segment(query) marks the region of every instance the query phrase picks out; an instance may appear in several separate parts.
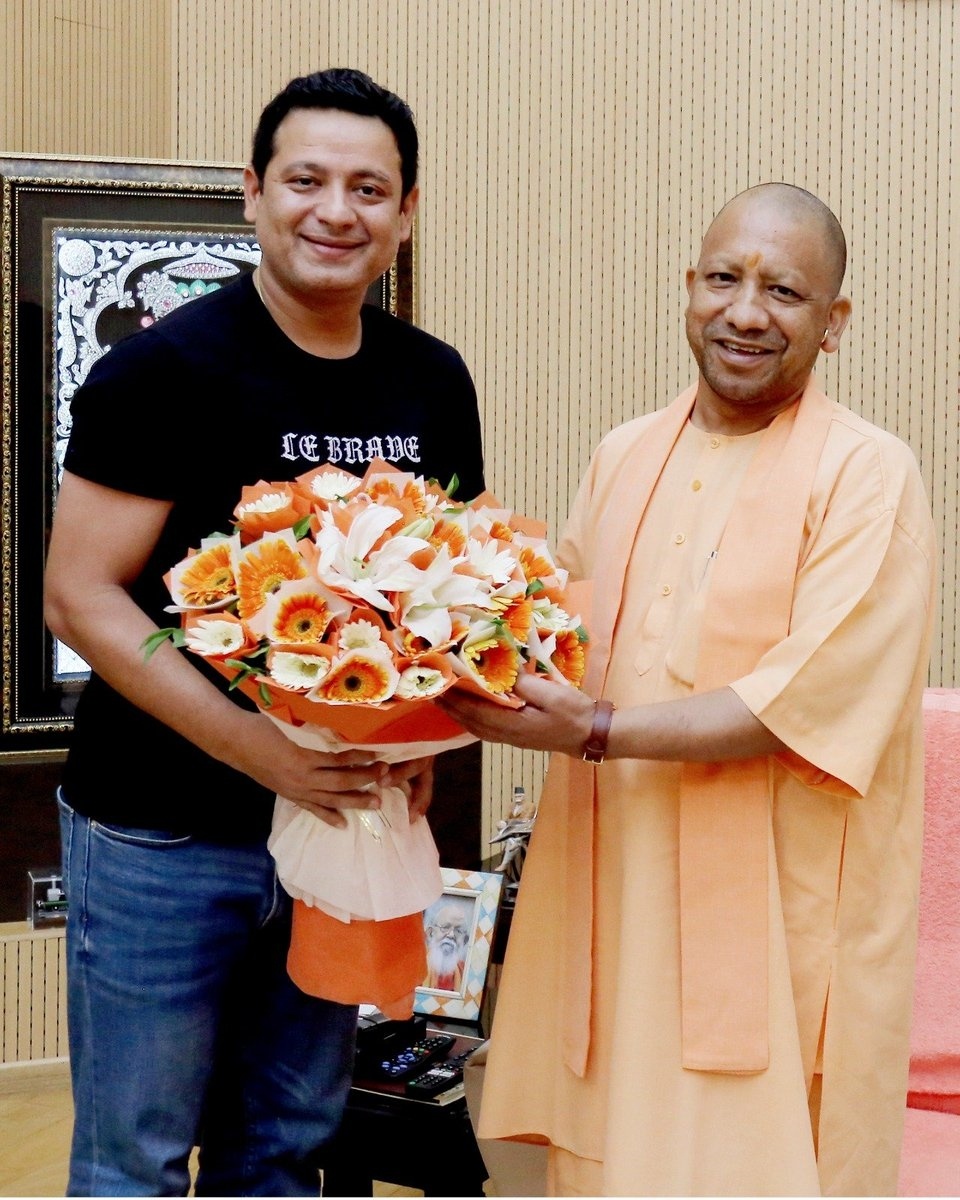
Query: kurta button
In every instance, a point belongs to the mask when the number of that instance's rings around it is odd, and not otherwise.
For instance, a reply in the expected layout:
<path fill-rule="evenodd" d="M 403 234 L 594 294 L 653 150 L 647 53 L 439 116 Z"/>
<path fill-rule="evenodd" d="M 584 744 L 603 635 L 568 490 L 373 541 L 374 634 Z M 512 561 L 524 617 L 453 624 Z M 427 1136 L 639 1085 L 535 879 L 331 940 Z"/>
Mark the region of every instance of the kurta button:
<path fill-rule="evenodd" d="M 686 539 L 684 533 L 675 533 L 674 540 L 675 544 L 680 545 L 684 543 Z"/>
<path fill-rule="evenodd" d="M 668 584 L 664 584 L 661 589 L 661 594 L 666 597 L 672 593 L 672 587 Z"/>
<path fill-rule="evenodd" d="M 696 479 L 692 482 L 692 490 L 696 492 L 702 489 L 702 484 L 700 480 Z"/>
<path fill-rule="evenodd" d="M 720 443 L 720 439 L 716 437 L 711 437 L 710 444 L 711 448 L 715 448 L 719 447 Z"/>

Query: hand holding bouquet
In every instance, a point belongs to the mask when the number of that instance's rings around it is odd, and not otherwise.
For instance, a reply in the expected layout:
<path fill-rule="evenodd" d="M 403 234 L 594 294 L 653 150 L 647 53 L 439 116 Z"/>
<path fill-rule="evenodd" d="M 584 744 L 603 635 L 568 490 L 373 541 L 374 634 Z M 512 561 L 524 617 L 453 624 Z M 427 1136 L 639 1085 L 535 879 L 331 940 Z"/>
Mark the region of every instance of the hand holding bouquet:
<path fill-rule="evenodd" d="M 453 686 L 517 707 L 513 689 L 520 672 L 535 671 L 579 687 L 585 668 L 586 635 L 571 605 L 566 573 L 553 563 L 541 526 L 504 509 L 488 494 L 462 505 L 435 484 L 376 460 L 361 479 L 327 464 L 286 483 L 259 482 L 242 490 L 232 534 L 211 535 L 165 576 L 182 627 L 158 632 L 148 643 L 168 637 L 209 661 L 295 741 L 319 749 L 375 748 L 386 761 L 408 760 L 475 740 L 431 701 Z M 284 886 L 297 899 L 291 963 L 319 994 L 356 1003 L 372 996 L 330 995 L 331 984 L 304 968 L 297 935 L 309 925 L 312 938 L 345 946 L 350 938 L 389 940 L 389 957 L 396 959 L 398 929 L 362 928 L 413 921 L 422 956 L 421 912 L 443 891 L 436 851 L 426 821 L 408 822 L 404 794 L 389 788 L 378 813 L 348 811 L 347 829 L 333 828 L 279 796 L 270 845 Z"/>

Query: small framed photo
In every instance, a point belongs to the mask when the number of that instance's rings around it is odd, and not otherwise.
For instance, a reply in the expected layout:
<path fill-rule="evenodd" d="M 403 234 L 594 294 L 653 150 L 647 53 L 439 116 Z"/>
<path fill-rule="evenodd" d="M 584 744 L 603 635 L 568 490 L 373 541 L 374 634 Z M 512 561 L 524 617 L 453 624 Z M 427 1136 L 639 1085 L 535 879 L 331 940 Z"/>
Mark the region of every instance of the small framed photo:
<path fill-rule="evenodd" d="M 444 892 L 423 914 L 427 961 L 427 975 L 415 994 L 414 1012 L 431 1017 L 475 1021 L 479 1018 L 486 982 L 503 881 L 502 874 L 442 868 Z"/>

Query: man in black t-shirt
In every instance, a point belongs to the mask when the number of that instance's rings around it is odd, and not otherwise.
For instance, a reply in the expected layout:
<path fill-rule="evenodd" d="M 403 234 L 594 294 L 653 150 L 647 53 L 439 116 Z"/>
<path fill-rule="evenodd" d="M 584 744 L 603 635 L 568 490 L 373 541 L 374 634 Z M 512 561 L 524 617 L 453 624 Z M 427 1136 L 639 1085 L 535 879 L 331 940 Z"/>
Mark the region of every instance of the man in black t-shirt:
<path fill-rule="evenodd" d="M 318 1195 L 320 1153 L 340 1121 L 351 1075 L 356 1009 L 305 996 L 285 976 L 290 901 L 279 888 L 266 842 L 276 792 L 334 824 L 343 824 L 341 809 L 370 807 L 369 783 L 396 783 L 408 790 L 411 819 L 421 819 L 430 800 L 432 762 L 422 759 L 388 768 L 363 751 L 327 755 L 297 747 L 214 674 L 167 643 L 145 664 L 141 644 L 166 618 L 163 573 L 206 534 L 227 528 L 243 484 L 296 476 L 327 460 L 359 475 L 375 456 L 445 483 L 456 473 L 465 500 L 484 488 L 477 399 L 467 368 L 452 347 L 363 303 L 367 287 L 387 269 L 410 232 L 416 203 L 417 137 L 409 107 L 359 72 L 336 69 L 294 80 L 266 106 L 244 176 L 247 219 L 254 222 L 263 257 L 255 274 L 204 297 L 118 345 L 96 364 L 73 402 L 73 426 L 49 549 L 44 611 L 51 631 L 91 664 L 60 795 L 65 877 L 71 902 L 67 933 L 71 1064 L 76 1114 L 68 1194 L 187 1194 L 189 1151 L 200 1145 L 197 1195 Z"/>

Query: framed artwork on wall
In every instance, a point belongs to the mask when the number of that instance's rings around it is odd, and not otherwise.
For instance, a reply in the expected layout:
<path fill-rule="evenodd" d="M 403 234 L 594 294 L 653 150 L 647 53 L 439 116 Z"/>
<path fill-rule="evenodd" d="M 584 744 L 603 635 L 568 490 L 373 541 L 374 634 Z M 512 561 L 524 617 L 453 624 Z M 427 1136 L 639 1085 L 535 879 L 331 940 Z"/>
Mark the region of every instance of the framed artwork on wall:
<path fill-rule="evenodd" d="M 427 975 L 415 994 L 414 1011 L 429 1017 L 475 1021 L 479 1019 L 486 982 L 503 881 L 500 873 L 442 868 L 443 894 L 424 913 L 424 931 L 427 953 Z"/>
<path fill-rule="evenodd" d="M 192 164 L 154 161 L 0 157 L 0 358 L 2 365 L 2 709 L 0 756 L 61 758 L 67 747 L 73 712 L 89 670 L 81 658 L 45 630 L 42 613 L 43 564 L 71 422 L 70 403 L 93 363 L 117 341 L 258 265 L 259 250 L 252 227 L 243 220 L 242 168 L 227 164 Z M 415 320 L 415 238 L 409 239 L 389 272 L 371 286 L 367 299 L 409 321 Z M 131 449 L 150 431 L 137 424 L 135 401 L 131 408 Z"/>

